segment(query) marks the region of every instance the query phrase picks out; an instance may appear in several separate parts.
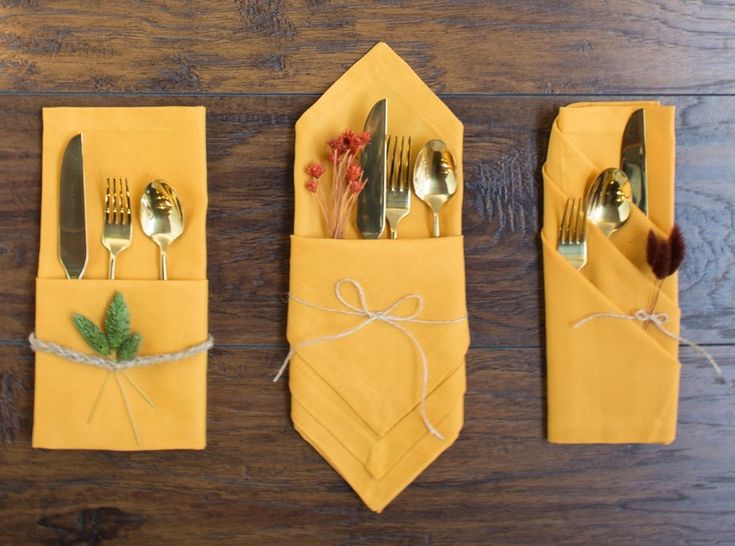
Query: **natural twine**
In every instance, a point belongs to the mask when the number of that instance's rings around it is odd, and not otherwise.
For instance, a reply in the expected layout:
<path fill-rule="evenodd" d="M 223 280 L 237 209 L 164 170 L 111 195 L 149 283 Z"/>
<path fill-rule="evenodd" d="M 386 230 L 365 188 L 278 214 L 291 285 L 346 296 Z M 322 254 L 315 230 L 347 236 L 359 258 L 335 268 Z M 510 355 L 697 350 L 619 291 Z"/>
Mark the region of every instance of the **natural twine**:
<path fill-rule="evenodd" d="M 273 381 L 277 382 L 283 375 L 295 353 L 306 347 L 347 337 L 358 332 L 373 322 L 381 322 L 391 325 L 402 333 L 411 341 L 420 357 L 422 368 L 422 385 L 420 403 L 420 411 L 423 422 L 430 433 L 443 441 L 444 437 L 433 425 L 426 414 L 426 399 L 428 395 L 429 372 L 428 359 L 422 346 L 413 333 L 401 324 L 405 323 L 439 325 L 444 325 L 461 323 L 467 319 L 466 315 L 455 319 L 445 320 L 429 320 L 416 318 L 423 312 L 424 300 L 420 294 L 410 294 L 400 298 L 383 310 L 379 311 L 371 311 L 368 307 L 364 290 L 360 283 L 352 279 L 346 278 L 338 281 L 335 285 L 335 294 L 338 300 L 346 309 L 332 308 L 309 302 L 291 294 L 290 299 L 304 306 L 327 312 L 366 318 L 352 328 L 333 335 L 322 336 L 303 341 L 291 347 L 289 351 Z M 354 305 L 346 300 L 342 293 L 342 287 L 347 284 L 351 286 L 357 291 L 360 306 Z M 392 314 L 395 309 L 405 302 L 410 300 L 415 301 L 416 305 L 414 312 L 404 316 Z"/>
<path fill-rule="evenodd" d="M 118 361 L 77 351 L 52 342 L 39 340 L 32 331 L 28 338 L 31 349 L 35 352 L 44 352 L 75 362 L 87 365 L 99 367 L 108 370 L 95 398 L 86 423 L 91 422 L 110 376 L 113 375 L 124 404 L 127 416 L 137 444 L 141 447 L 141 441 L 138 429 L 127 394 L 120 379 L 118 372 L 130 383 L 139 394 L 151 407 L 156 407 L 153 402 L 127 373 L 129 369 L 162 363 L 179 361 L 200 353 L 208 351 L 213 345 L 214 341 L 211 335 L 203 342 L 180 351 L 133 358 L 129 360 Z"/>
<path fill-rule="evenodd" d="M 681 336 L 676 335 L 664 326 L 669 320 L 667 313 L 657 313 L 639 309 L 632 315 L 610 312 L 594 313 L 578 321 L 574 326 L 575 329 L 580 327 L 593 320 L 600 318 L 608 318 L 624 320 L 632 320 L 647 323 L 652 323 L 663 334 L 670 338 L 683 343 L 698 351 L 707 359 L 714 369 L 720 380 L 723 380 L 722 370 L 712 355 L 699 345 Z"/>
<path fill-rule="evenodd" d="M 161 363 L 179 361 L 200 353 L 208 351 L 213 346 L 214 341 L 211 335 L 203 342 L 178 352 L 166 353 L 137 357 L 129 360 L 119 361 L 95 355 L 85 353 L 51 342 L 41 340 L 36 337 L 34 332 L 27 337 L 31 348 L 34 352 L 45 352 L 78 363 L 96 366 L 113 371 L 153 365 Z"/>

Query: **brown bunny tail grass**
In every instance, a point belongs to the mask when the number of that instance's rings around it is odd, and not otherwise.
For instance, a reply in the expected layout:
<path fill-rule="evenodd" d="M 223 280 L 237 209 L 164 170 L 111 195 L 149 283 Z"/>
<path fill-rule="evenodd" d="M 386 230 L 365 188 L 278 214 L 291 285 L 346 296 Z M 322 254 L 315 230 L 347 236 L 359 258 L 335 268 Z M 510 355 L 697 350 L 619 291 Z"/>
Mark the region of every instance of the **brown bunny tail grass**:
<path fill-rule="evenodd" d="M 647 244 L 646 251 L 647 261 L 650 267 L 653 269 L 655 264 L 658 250 L 659 242 L 653 230 L 650 230 L 648 234 Z"/>
<path fill-rule="evenodd" d="M 677 271 L 684 259 L 686 251 L 686 247 L 682 232 L 677 224 L 675 224 L 668 239 L 668 245 L 670 248 L 670 258 L 668 270 L 668 275 L 671 275 Z"/>
<path fill-rule="evenodd" d="M 649 234 L 647 246 L 647 260 L 657 278 L 662 279 L 668 276 L 668 272 L 670 264 L 670 247 L 667 240 L 656 237 L 655 233 L 651 230 Z"/>

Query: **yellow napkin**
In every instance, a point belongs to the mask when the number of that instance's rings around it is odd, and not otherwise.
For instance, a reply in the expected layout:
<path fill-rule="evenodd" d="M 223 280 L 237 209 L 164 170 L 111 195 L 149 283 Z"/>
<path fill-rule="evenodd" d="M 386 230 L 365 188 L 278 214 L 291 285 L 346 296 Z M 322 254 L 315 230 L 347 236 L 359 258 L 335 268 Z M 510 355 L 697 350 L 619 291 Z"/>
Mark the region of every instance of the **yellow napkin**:
<path fill-rule="evenodd" d="M 463 125 L 403 61 L 386 44 L 380 43 L 341 77 L 297 122 L 295 160 L 295 217 L 291 251 L 290 293 L 301 301 L 290 301 L 287 336 L 295 354 L 291 362 L 289 385 L 292 395 L 292 418 L 296 429 L 337 470 L 372 510 L 379 512 L 456 439 L 462 426 L 465 379 L 464 355 L 470 342 L 466 319 L 450 323 L 401 323 L 411 336 L 386 322 L 374 322 L 348 336 L 307 345 L 303 342 L 349 330 L 367 318 L 322 309 L 345 309 L 334 290 L 341 279 L 353 279 L 362 287 L 369 311 L 383 310 L 409 294 L 421 295 L 424 305 L 417 318 L 426 321 L 444 321 L 466 317 L 463 245 L 461 233 Z M 400 223 L 400 240 L 361 240 L 353 221 L 344 240 L 328 239 L 314 196 L 306 190 L 306 167 L 313 161 L 324 161 L 327 141 L 346 129 L 361 130 L 373 103 L 388 98 L 388 133 L 413 137 L 413 158 L 426 141 L 437 138 L 445 140 L 455 157 L 460 185 L 457 195 L 442 209 L 442 238 L 430 239 L 432 221 L 430 210 L 413 195 L 410 215 Z M 422 416 L 422 363 L 412 336 L 425 352 L 429 372 L 424 407 L 427 418 L 445 438 L 441 440 L 430 433 Z M 351 305 L 361 308 L 358 291 L 352 284 L 342 284 L 341 295 Z M 398 304 L 391 314 L 404 317 L 416 312 L 415 299 Z"/>
<path fill-rule="evenodd" d="M 665 336 L 654 327 L 643 328 L 640 322 L 601 318 L 595 319 L 578 328 L 573 327 L 580 320 L 594 313 L 608 312 L 626 314 L 649 308 L 655 291 L 655 279 L 646 261 L 646 238 L 651 228 L 661 236 L 670 232 L 674 221 L 674 109 L 655 102 L 619 102 L 615 103 L 581 103 L 562 108 L 552 128 L 547 159 L 544 168 L 544 226 L 542 232 L 545 284 L 548 389 L 548 440 L 557 443 L 670 443 L 675 437 L 679 381 L 678 342 Z M 644 108 L 646 114 L 649 217 L 635 207 L 627 224 L 608 239 L 593 225 L 588 225 L 588 264 L 578 272 L 559 255 L 556 249 L 559 225 L 567 197 L 582 197 L 586 186 L 605 168 L 619 166 L 623 130 L 630 115 L 638 108 Z M 679 321 L 677 278 L 673 276 L 666 280 L 655 311 L 668 314 L 667 329 L 678 335 Z"/>
<path fill-rule="evenodd" d="M 143 335 L 140 355 L 177 352 L 207 340 L 208 290 L 206 275 L 206 215 L 207 203 L 205 118 L 204 107 L 159 107 L 151 108 L 44 108 L 41 231 L 38 275 L 36 283 L 36 338 L 93 354 L 72 324 L 72 313 L 81 313 L 102 326 L 106 309 L 115 292 L 122 292 L 130 308 L 132 330 Z M 122 390 L 104 369 L 73 362 L 40 351 L 36 355 L 36 372 L 33 446 L 42 448 L 131 450 L 150 449 L 204 449 L 206 440 L 206 352 L 179 361 L 134 368 L 119 377 Z M 59 178 L 64 150 L 71 136 L 82 132 L 85 179 L 88 261 L 83 280 L 66 280 L 59 258 L 58 242 Z M 169 248 L 169 281 L 158 281 L 158 248 L 140 229 L 140 200 L 144 186 L 156 177 L 167 180 L 179 193 L 185 216 L 185 233 Z M 132 245 L 118 256 L 117 280 L 107 280 L 108 253 L 102 244 L 104 194 L 106 177 L 128 177 L 132 201 L 133 221 Z M 140 444 L 132 431 L 131 415 L 138 430 Z M 150 405 L 136 389 L 136 385 L 154 404 Z"/>

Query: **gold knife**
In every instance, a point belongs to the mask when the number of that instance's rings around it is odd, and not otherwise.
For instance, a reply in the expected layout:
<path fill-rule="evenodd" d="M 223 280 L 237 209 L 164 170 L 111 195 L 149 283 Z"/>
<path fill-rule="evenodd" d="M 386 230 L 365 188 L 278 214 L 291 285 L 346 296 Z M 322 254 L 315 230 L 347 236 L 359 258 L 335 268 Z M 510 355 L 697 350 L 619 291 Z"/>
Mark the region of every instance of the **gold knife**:
<path fill-rule="evenodd" d="M 87 263 L 87 251 L 84 178 L 82 146 L 82 134 L 77 134 L 67 144 L 62 163 L 60 184 L 59 241 L 60 259 L 68 279 L 82 279 Z"/>
<path fill-rule="evenodd" d="M 646 152 L 645 109 L 637 109 L 630 117 L 624 130 L 623 136 L 621 158 L 621 168 L 627 175 L 631 185 L 633 201 L 643 213 L 648 214 L 648 204 Z"/>
<path fill-rule="evenodd" d="M 365 188 L 358 194 L 357 211 L 357 220 L 358 228 L 365 239 L 379 239 L 384 230 L 385 224 L 386 169 L 387 99 L 382 99 L 375 104 L 371 110 L 365 123 L 364 130 L 371 134 L 372 138 L 361 154 L 361 164 L 366 182 Z"/>

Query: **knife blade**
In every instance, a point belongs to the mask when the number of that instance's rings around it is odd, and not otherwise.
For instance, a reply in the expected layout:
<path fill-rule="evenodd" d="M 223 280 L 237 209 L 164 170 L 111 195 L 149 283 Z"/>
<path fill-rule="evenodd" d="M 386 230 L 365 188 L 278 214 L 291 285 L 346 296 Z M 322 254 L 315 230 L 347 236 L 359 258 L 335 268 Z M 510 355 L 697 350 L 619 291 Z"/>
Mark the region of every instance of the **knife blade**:
<path fill-rule="evenodd" d="M 646 154 L 645 113 L 644 109 L 638 109 L 630 116 L 623 133 L 621 157 L 621 168 L 626 174 L 631 184 L 633 201 L 643 213 L 648 214 Z"/>
<path fill-rule="evenodd" d="M 378 239 L 384 230 L 385 224 L 386 163 L 387 105 L 387 99 L 380 99 L 372 108 L 365 123 L 364 130 L 372 135 L 371 140 L 362 152 L 360 160 L 366 182 L 364 189 L 358 194 L 357 211 L 357 220 L 358 228 L 364 238 L 369 239 Z"/>
<path fill-rule="evenodd" d="M 82 144 L 82 134 L 77 134 L 69 142 L 64 153 L 61 170 L 60 185 L 59 245 L 60 259 L 68 279 L 81 279 L 87 264 L 87 251 L 84 178 Z"/>

